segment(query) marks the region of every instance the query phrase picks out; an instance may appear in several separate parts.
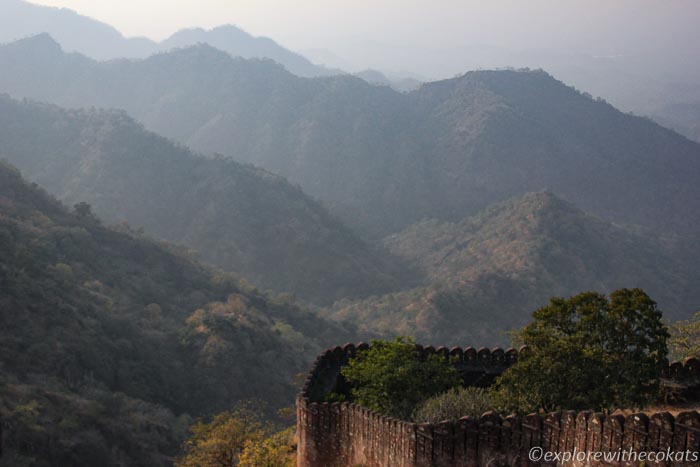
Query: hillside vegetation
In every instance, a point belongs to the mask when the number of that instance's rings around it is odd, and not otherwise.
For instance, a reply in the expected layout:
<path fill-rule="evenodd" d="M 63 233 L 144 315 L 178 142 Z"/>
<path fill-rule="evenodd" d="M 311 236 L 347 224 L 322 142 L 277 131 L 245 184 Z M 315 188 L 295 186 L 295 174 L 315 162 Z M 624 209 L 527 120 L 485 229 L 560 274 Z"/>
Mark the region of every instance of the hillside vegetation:
<path fill-rule="evenodd" d="M 70 205 L 80 202 L 88 202 L 98 215 L 110 223 L 128 222 L 133 229 L 144 228 L 146 233 L 193 248 L 202 260 L 237 273 L 258 286 L 295 294 L 301 299 L 323 304 L 342 297 L 365 296 L 398 288 L 403 280 L 411 280 L 412 275 L 381 249 L 371 247 L 325 210 L 323 206 L 281 178 L 264 171 L 223 158 L 203 158 L 146 130 L 122 112 L 93 110 L 70 111 L 46 105 L 15 101 L 0 95 L 0 158 L 5 158 L 18 167 L 31 179 Z"/>
<path fill-rule="evenodd" d="M 666 319 L 678 319 L 691 315 L 700 299 L 696 286 L 700 278 L 696 267 L 700 252 L 694 239 L 675 236 L 658 236 L 644 230 L 612 224 L 586 213 L 550 193 L 533 193 L 494 206 L 477 215 L 455 223 L 426 220 L 384 240 L 388 248 L 425 271 L 429 285 L 359 301 L 338 302 L 329 312 L 333 317 L 353 320 L 364 329 L 381 331 L 388 335 L 409 334 L 424 342 L 445 343 L 461 343 L 492 346 L 496 342 L 507 342 L 504 332 L 524 325 L 529 318 L 528 311 L 536 308 L 553 296 L 566 296 L 583 291 L 593 290 L 608 292 L 618 287 L 643 287 L 658 301 Z"/>
<path fill-rule="evenodd" d="M 243 60 L 203 44 L 142 59 L 101 62 L 66 52 L 45 34 L 0 47 L 0 93 L 0 120 L 0 153 L 38 185 L 28 185 L 10 165 L 0 165 L 0 415 L 3 421 L 3 459 L 14 465 L 169 465 L 194 418 L 232 409 L 242 400 L 260 397 L 274 409 L 291 403 L 295 377 L 325 345 L 404 334 L 431 344 L 490 346 L 507 343 L 506 332 L 527 324 L 530 312 L 556 296 L 639 287 L 654 297 L 667 320 L 688 318 L 699 302 L 700 145 L 648 120 L 627 115 L 538 71 L 478 71 L 402 93 L 349 76 L 302 79 L 269 60 Z M 289 461 L 290 435 L 284 431 L 274 446 Z M 320 317 L 293 304 L 294 297 L 323 309 Z M 188 444 L 196 458 L 207 441 Z M 179 38 L 202 37 L 210 33 L 190 30 Z M 74 208 L 70 212 L 42 189 Z M 286 294 L 272 296 L 253 286 Z"/>
<path fill-rule="evenodd" d="M 51 465 L 164 465 L 176 451 L 193 416 L 212 414 L 232 407 L 241 399 L 258 398 L 269 402 L 273 408 L 291 404 L 295 375 L 305 370 L 308 361 L 327 344 L 347 338 L 347 332 L 282 300 L 268 298 L 224 273 L 211 271 L 172 251 L 173 247 L 104 227 L 83 205 L 70 212 L 40 189 L 26 184 L 17 171 L 2 162 L 0 169 L 0 304 L 0 413 L 4 426 L 3 465 L 34 465 L 31 460 L 52 459 Z"/>
<path fill-rule="evenodd" d="M 407 95 L 348 76 L 308 79 L 296 77 L 272 62 L 236 59 L 205 44 L 136 61 L 122 60 L 102 63 L 64 52 L 46 34 L 0 47 L 0 88 L 16 96 L 27 96 L 71 107 L 97 106 L 122 108 L 152 130 L 208 153 L 217 152 L 280 174 L 324 202 L 349 225 L 377 237 L 397 231 L 425 218 L 457 221 L 498 202 L 533 191 L 548 190 L 609 221 L 639 224 L 666 232 L 696 232 L 700 224 L 697 202 L 700 197 L 700 145 L 645 119 L 621 113 L 608 104 L 576 91 L 541 71 L 480 71 L 425 85 Z"/>

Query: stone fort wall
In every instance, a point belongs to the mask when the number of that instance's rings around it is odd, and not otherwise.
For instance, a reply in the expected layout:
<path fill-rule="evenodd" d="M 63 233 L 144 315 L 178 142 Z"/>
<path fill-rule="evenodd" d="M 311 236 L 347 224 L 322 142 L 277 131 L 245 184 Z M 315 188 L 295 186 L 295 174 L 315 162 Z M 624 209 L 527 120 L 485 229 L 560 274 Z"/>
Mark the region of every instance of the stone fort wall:
<path fill-rule="evenodd" d="M 558 465 L 575 466 L 642 465 L 638 462 L 579 462 L 575 460 L 550 463 L 528 461 L 528 452 L 535 447 L 554 452 L 616 452 L 623 450 L 666 452 L 700 451 L 700 413 L 688 410 L 674 417 L 668 411 L 650 414 L 608 415 L 587 411 L 575 412 L 569 411 L 545 415 L 533 414 L 522 417 L 512 416 L 504 418 L 490 411 L 477 419 L 466 417 L 456 421 L 433 424 L 419 424 L 391 418 L 350 402 L 334 403 L 322 402 L 331 391 L 344 392 L 340 370 L 357 351 L 369 345 L 348 345 L 327 351 L 318 357 L 297 398 L 298 467 L 343 467 L 348 466 L 384 467 Z M 438 348 L 418 346 L 423 355 L 435 353 L 454 357 L 467 385 L 485 386 L 517 359 L 518 351 L 511 349 Z M 700 360 L 690 359 L 683 363 L 675 362 L 667 367 L 664 377 L 672 381 L 685 382 L 684 387 L 697 387 L 700 380 Z M 673 462 L 647 465 L 681 465 Z M 682 465 L 700 465 L 696 462 Z"/>

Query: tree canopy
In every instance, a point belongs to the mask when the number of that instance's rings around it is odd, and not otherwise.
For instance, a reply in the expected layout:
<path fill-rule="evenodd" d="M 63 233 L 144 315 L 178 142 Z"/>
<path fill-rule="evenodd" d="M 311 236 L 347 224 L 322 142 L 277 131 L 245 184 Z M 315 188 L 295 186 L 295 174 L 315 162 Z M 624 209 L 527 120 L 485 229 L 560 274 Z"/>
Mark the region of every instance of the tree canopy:
<path fill-rule="evenodd" d="M 241 405 L 234 410 L 223 412 L 215 416 L 208 422 L 200 421 L 191 428 L 192 435 L 183 446 L 184 454 L 175 464 L 180 467 L 294 467 L 293 429 L 277 431 L 271 423 L 263 421 L 258 410 L 250 403 Z"/>
<path fill-rule="evenodd" d="M 680 321 L 673 324 L 671 328 L 670 350 L 671 358 L 682 360 L 691 357 L 700 357 L 700 311 L 695 313 L 692 319 Z"/>
<path fill-rule="evenodd" d="M 352 387 L 351 392 L 353 398 L 361 405 L 397 418 L 407 419 L 418 404 L 431 397 L 461 384 L 461 377 L 450 361 L 439 355 L 421 356 L 412 339 L 399 337 L 392 341 L 374 340 L 370 348 L 359 352 L 341 371 L 343 376 Z"/>
<path fill-rule="evenodd" d="M 533 312 L 533 321 L 516 334 L 516 341 L 528 346 L 528 351 L 521 353 L 518 361 L 497 380 L 497 395 L 501 405 L 506 409 L 520 411 L 570 409 L 610 409 L 622 407 L 641 407 L 658 397 L 658 375 L 667 355 L 668 330 L 662 321 L 662 313 L 652 299 L 641 289 L 621 289 L 611 293 L 609 299 L 600 293 L 588 292 L 568 298 L 552 298 L 549 304 Z"/>

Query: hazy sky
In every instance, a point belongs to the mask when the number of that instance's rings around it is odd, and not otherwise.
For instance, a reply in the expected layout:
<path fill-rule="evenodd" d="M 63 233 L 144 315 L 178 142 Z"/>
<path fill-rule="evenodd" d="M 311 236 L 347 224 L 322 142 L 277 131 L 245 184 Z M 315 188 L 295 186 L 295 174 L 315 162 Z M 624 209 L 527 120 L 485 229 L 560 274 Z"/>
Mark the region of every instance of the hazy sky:
<path fill-rule="evenodd" d="M 229 23 L 235 24 L 255 35 L 267 36 L 294 50 L 327 49 L 354 63 L 363 60 L 371 65 L 375 61 L 387 61 L 395 53 L 393 66 L 402 66 L 401 54 L 427 54 L 431 49 L 442 50 L 486 45 L 518 50 L 531 49 L 562 49 L 597 54 L 631 53 L 637 50 L 672 50 L 676 47 L 700 44 L 700 0 L 344 0 L 33 0 L 33 3 L 66 7 L 113 25 L 128 36 L 142 35 L 160 40 L 178 29 L 195 26 L 208 27 Z"/>

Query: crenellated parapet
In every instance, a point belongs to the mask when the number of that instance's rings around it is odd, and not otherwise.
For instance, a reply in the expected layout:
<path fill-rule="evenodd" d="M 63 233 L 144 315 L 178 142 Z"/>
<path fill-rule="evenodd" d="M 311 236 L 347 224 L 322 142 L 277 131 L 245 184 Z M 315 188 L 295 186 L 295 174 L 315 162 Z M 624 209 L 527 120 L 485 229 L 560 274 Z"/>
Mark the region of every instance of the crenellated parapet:
<path fill-rule="evenodd" d="M 678 361 L 673 362 L 664 367 L 661 377 L 663 386 L 667 387 L 667 393 L 673 397 L 678 397 L 685 400 L 700 400 L 700 359 L 696 358 L 688 358 L 682 362 Z"/>
<path fill-rule="evenodd" d="M 317 358 L 297 400 L 298 467 L 393 466 L 473 466 L 556 465 L 558 463 L 532 462 L 527 459 L 531 449 L 538 448 L 553 452 L 617 452 L 623 450 L 665 452 L 700 451 L 700 414 L 695 411 L 686 411 L 674 416 L 667 412 L 648 414 L 608 415 L 586 411 L 503 417 L 490 411 L 477 418 L 465 417 L 457 421 L 449 421 L 433 424 L 420 424 L 388 417 L 351 402 L 323 402 L 331 392 L 346 393 L 348 389 L 340 373 L 341 369 L 360 350 L 369 348 L 368 343 L 355 345 L 351 344 L 327 350 Z M 463 374 L 466 385 L 486 385 L 516 361 L 520 353 L 528 350 L 448 347 L 416 346 L 422 356 L 441 355 L 450 360 Z M 700 377 L 700 360 L 690 358 L 684 362 L 673 362 L 664 369 L 663 378 L 693 388 Z M 557 465 L 575 466 L 592 465 L 640 465 L 628 462 L 577 462 L 575 458 Z M 671 462 L 651 465 L 682 465 Z"/>
<path fill-rule="evenodd" d="M 512 348 L 504 349 L 497 347 L 492 349 L 468 347 L 439 347 L 415 345 L 421 357 L 426 358 L 431 355 L 441 355 L 452 362 L 463 376 L 465 386 L 489 386 L 495 378 L 516 361 L 519 353 L 527 350 L 526 346 L 518 350 Z M 369 349 L 369 344 L 361 343 L 357 345 L 349 344 L 329 349 L 317 357 L 305 381 L 301 394 L 312 401 L 323 401 L 330 392 L 344 393 L 346 389 L 340 373 L 341 368 L 360 350 Z"/>

